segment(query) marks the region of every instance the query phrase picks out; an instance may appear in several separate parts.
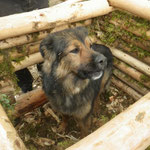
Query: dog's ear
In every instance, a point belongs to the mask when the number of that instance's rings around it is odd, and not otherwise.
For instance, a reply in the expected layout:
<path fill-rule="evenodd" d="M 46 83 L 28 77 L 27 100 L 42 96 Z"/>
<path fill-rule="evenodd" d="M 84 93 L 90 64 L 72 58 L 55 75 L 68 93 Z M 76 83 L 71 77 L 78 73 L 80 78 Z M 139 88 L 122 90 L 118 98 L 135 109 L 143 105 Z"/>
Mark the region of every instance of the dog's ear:
<path fill-rule="evenodd" d="M 44 56 L 45 58 L 45 55 L 53 49 L 53 39 L 51 35 L 48 35 L 40 44 L 40 52 L 43 58 Z"/>
<path fill-rule="evenodd" d="M 85 34 L 86 35 L 88 35 L 88 31 L 87 28 L 83 27 L 76 27 L 75 30 L 78 30 L 76 31 L 81 32 Z"/>
<path fill-rule="evenodd" d="M 85 37 L 88 36 L 88 29 L 84 27 L 76 27 L 75 29 L 76 33 L 78 33 L 80 35 Z"/>

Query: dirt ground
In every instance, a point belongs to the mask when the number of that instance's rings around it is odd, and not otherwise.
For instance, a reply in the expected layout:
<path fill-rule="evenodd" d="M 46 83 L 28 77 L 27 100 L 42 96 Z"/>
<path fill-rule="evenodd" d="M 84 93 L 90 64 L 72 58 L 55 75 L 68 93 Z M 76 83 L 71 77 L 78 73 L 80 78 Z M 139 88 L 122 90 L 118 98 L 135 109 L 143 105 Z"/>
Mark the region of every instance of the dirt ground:
<path fill-rule="evenodd" d="M 58 130 L 59 125 L 61 121 L 61 116 L 60 116 L 56 113 L 53 112 L 48 103 L 43 106 L 34 110 L 33 111 L 26 114 L 19 119 L 15 121 L 14 125 L 18 132 L 20 136 L 29 150 L 63 150 L 68 147 L 80 140 L 80 132 L 78 127 L 75 121 L 71 117 L 68 124 L 67 132 L 63 133 L 59 133 Z M 130 105 L 135 102 L 132 98 L 122 91 L 113 85 L 111 83 L 108 94 L 102 95 L 99 99 L 98 110 L 97 114 L 92 116 L 92 126 L 90 130 L 90 133 L 94 131 L 100 127 L 118 114 L 123 111 Z M 37 88 L 41 86 L 41 80 L 38 72 L 37 71 L 35 66 L 29 68 L 31 71 L 34 78 L 33 88 Z"/>

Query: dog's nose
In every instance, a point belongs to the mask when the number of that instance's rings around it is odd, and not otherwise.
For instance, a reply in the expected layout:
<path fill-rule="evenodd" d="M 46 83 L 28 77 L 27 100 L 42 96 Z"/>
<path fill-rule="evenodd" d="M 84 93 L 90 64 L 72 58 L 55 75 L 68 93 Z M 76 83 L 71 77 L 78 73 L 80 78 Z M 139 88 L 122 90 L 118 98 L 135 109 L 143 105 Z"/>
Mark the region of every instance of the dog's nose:
<path fill-rule="evenodd" d="M 95 63 L 101 64 L 101 65 L 105 64 L 106 60 L 106 59 L 107 58 L 102 55 L 97 55 L 95 58 Z"/>

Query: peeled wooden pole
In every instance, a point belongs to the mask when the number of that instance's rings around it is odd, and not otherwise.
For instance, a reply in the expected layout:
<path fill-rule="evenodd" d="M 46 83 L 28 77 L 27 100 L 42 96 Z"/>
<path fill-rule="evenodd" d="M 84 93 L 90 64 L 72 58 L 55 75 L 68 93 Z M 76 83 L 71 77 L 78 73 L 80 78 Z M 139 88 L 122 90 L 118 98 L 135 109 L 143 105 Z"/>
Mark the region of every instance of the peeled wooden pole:
<path fill-rule="evenodd" d="M 150 76 L 150 66 L 149 66 L 146 64 L 131 56 L 123 52 L 122 51 L 115 48 L 111 48 L 111 50 L 114 56 L 130 65 L 140 71 L 144 73 L 149 76 Z"/>
<path fill-rule="evenodd" d="M 80 21 L 80 20 L 84 20 L 98 16 L 106 14 L 112 11 L 114 9 L 113 8 L 109 6 L 107 0 L 100 0 L 102 1 L 96 0 L 90 0 L 88 1 L 78 2 L 74 2 L 70 3 L 66 2 L 56 5 L 53 7 L 33 11 L 19 14 L 12 15 L 0 18 L 0 40 L 8 38 L 35 32 L 52 28 L 65 24 Z"/>
<path fill-rule="evenodd" d="M 3 150 L 26 150 L 24 143 L 22 141 L 18 135 L 15 129 L 8 118 L 1 105 L 0 106 L 0 149 Z"/>
<path fill-rule="evenodd" d="M 110 5 L 114 7 L 120 8 L 130 12 L 134 14 L 147 19 L 150 20 L 150 1 L 148 0 L 141 0 L 143 1 L 139 0 L 108 0 Z"/>
<path fill-rule="evenodd" d="M 18 46 L 33 42 L 40 40 L 44 38 L 48 35 L 49 32 L 46 30 L 43 31 L 34 33 L 33 33 L 19 36 L 10 38 L 3 40 L 0 41 L 0 50 L 4 50 L 9 48 Z"/>
<path fill-rule="evenodd" d="M 150 92 L 150 90 L 149 90 L 145 87 L 143 86 L 145 85 L 139 85 L 139 83 L 137 83 L 137 81 L 132 78 L 126 74 L 125 74 L 118 69 L 116 68 L 114 68 L 113 73 L 114 75 L 126 84 L 132 88 L 143 96 L 144 95 L 148 93 L 149 92 Z"/>
<path fill-rule="evenodd" d="M 145 150 L 150 144 L 150 97 L 150 93 L 149 93 L 143 97 L 138 101 L 134 104 L 132 105 L 126 110 L 120 114 L 100 128 L 88 136 L 81 140 L 79 142 L 68 148 L 65 150 Z"/>
<path fill-rule="evenodd" d="M 9 55 L 10 55 L 12 60 L 14 60 L 19 57 L 26 56 L 30 56 L 32 54 L 39 52 L 39 46 L 41 41 L 37 41 L 39 42 L 32 43 L 25 45 L 19 46 L 21 47 L 16 47 L 14 52 L 14 50 L 12 47 L 12 52 L 10 48 Z M 0 63 L 3 62 L 3 55 L 1 55 L 0 58 Z M 18 52 L 19 50 L 22 51 L 24 52 Z"/>
<path fill-rule="evenodd" d="M 52 29 L 49 29 L 34 33 L 30 33 L 28 34 L 15 37 L 10 38 L 3 40 L 0 41 L 0 49 L 2 50 L 17 46 L 23 45 L 29 43 L 41 40 L 46 37 L 49 33 L 52 33 L 58 31 L 63 30 L 70 27 L 85 26 L 90 25 L 91 23 L 91 19 L 88 19 L 81 23 L 79 22 L 72 24 L 73 25 L 68 24 L 60 26 L 58 26 Z"/>
<path fill-rule="evenodd" d="M 150 88 L 150 81 L 144 81 L 146 82 L 142 81 L 142 76 L 143 78 L 144 74 L 140 72 L 133 68 L 121 61 L 118 61 L 118 58 L 117 61 L 119 62 L 115 62 L 114 60 L 114 66 L 122 71 L 136 80 L 140 82 L 142 82 L 142 84 L 143 84 L 148 88 Z"/>
<path fill-rule="evenodd" d="M 25 58 L 24 60 L 19 63 L 12 62 L 13 67 L 14 65 L 15 71 L 17 71 L 27 67 L 35 64 L 40 63 L 44 60 L 43 59 L 40 53 L 40 52 L 32 54 L 30 56 Z"/>

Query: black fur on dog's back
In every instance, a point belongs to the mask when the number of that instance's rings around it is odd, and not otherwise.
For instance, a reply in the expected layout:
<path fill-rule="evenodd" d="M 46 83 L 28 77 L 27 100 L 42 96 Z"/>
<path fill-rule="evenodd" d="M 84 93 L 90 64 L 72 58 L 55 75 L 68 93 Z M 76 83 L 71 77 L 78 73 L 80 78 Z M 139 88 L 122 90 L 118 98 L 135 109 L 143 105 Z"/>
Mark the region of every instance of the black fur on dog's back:
<path fill-rule="evenodd" d="M 91 113 L 93 109 L 94 101 L 97 97 L 101 88 L 105 88 L 112 73 L 112 55 L 110 51 L 106 46 L 95 44 L 90 43 L 88 37 L 88 33 L 86 29 L 82 27 L 80 27 L 73 29 L 68 29 L 58 32 L 50 34 L 49 36 L 42 41 L 40 47 L 40 51 L 44 59 L 43 67 L 42 68 L 43 88 L 47 96 L 50 101 L 52 108 L 61 113 L 65 115 L 72 116 L 79 120 L 79 124 L 85 134 L 87 130 L 86 126 L 89 126 L 90 123 L 89 118 Z M 92 81 L 92 77 L 100 74 L 103 71 L 103 75 L 98 79 Z"/>

